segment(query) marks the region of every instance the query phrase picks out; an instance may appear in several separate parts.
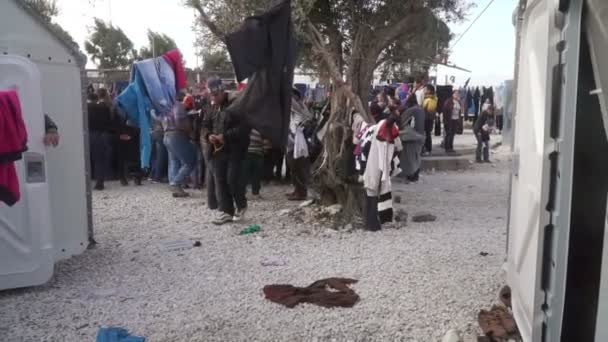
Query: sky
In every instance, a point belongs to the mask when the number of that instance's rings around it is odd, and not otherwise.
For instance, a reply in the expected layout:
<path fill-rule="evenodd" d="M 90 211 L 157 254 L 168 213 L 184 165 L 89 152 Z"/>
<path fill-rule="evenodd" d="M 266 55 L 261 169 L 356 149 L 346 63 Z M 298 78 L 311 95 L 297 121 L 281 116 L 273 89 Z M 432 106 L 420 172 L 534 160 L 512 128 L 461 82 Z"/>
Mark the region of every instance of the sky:
<path fill-rule="evenodd" d="M 137 49 L 148 44 L 146 33 L 149 28 L 157 32 L 164 33 L 173 38 L 184 56 L 188 67 L 194 68 L 201 63 L 194 48 L 195 34 L 192 28 L 195 16 L 194 10 L 186 8 L 182 5 L 183 0 L 95 0 L 92 6 L 89 0 L 57 0 L 60 13 L 56 20 L 62 27 L 72 35 L 82 48 L 93 24 L 93 18 L 100 18 L 120 27 L 133 42 Z M 444 68 L 440 69 L 440 80 L 446 76 L 456 76 L 456 84 L 462 84 L 470 76 L 472 85 L 483 85 L 496 84 L 513 77 L 515 34 L 511 16 L 517 0 L 495 0 L 492 4 L 454 48 L 450 58 L 450 62 L 473 72 L 469 74 Z M 472 9 L 464 22 L 450 25 L 455 36 L 459 37 L 491 0 L 474 0 L 476 7 Z M 90 60 L 87 67 L 94 68 L 94 64 Z"/>
<path fill-rule="evenodd" d="M 454 47 L 450 59 L 453 64 L 472 71 L 470 75 L 472 85 L 494 85 L 513 78 L 514 74 L 515 46 L 515 28 L 512 24 L 512 14 L 518 0 L 494 0 L 488 9 Z M 471 10 L 465 22 L 449 26 L 456 37 L 453 42 L 469 27 L 471 23 L 482 11 L 491 0 L 475 0 L 476 7 Z M 468 74 L 453 72 L 457 78 L 456 83 L 461 84 L 460 79 L 466 81 Z"/>

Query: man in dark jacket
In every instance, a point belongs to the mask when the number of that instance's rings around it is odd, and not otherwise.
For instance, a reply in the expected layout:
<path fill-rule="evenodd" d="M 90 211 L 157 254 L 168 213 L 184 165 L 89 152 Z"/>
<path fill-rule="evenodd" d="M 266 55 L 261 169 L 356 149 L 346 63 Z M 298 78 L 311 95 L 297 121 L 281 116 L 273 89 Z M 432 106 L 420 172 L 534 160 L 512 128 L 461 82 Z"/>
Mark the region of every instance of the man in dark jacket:
<path fill-rule="evenodd" d="M 207 143 L 207 153 L 213 172 L 212 176 L 215 187 L 215 192 L 220 212 L 217 218 L 213 220 L 213 224 L 220 225 L 234 221 L 239 221 L 243 219 L 247 208 L 247 201 L 245 195 L 245 190 L 240 183 L 241 164 L 246 154 L 249 143 L 249 135 L 250 129 L 233 113 L 227 110 L 230 103 L 226 92 L 221 80 L 217 79 L 208 80 L 208 87 L 211 95 L 212 109 L 204 116 L 201 133 L 201 139 Z"/>
<path fill-rule="evenodd" d="M 493 107 L 487 99 L 486 103 L 483 105 L 481 114 L 474 124 L 473 131 L 477 139 L 476 162 L 479 163 L 485 162 L 486 163 L 490 163 L 489 143 L 490 139 L 490 133 L 494 130 L 496 121 Z"/>

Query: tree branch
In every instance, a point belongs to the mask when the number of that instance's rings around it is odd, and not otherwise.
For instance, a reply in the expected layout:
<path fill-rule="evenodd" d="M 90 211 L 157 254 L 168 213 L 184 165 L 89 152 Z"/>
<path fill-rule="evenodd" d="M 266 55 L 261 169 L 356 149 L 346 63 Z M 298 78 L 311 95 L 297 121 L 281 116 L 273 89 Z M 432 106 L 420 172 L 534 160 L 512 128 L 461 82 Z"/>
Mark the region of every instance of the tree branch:
<path fill-rule="evenodd" d="M 204 10 L 200 1 L 191 1 L 190 3 L 192 7 L 198 11 L 201 18 L 201 22 L 219 39 L 224 43 L 226 43 L 226 39 L 224 34 L 211 19 Z"/>
<path fill-rule="evenodd" d="M 358 95 L 354 94 L 350 88 L 346 86 L 341 74 L 336 64 L 334 59 L 323 43 L 323 38 L 321 34 L 311 22 L 307 19 L 306 24 L 308 31 L 305 35 L 312 45 L 314 50 L 319 54 L 326 64 L 331 77 L 336 85 L 344 90 L 344 93 L 358 112 L 363 116 L 366 121 L 370 123 L 374 121 L 367 111 Z"/>

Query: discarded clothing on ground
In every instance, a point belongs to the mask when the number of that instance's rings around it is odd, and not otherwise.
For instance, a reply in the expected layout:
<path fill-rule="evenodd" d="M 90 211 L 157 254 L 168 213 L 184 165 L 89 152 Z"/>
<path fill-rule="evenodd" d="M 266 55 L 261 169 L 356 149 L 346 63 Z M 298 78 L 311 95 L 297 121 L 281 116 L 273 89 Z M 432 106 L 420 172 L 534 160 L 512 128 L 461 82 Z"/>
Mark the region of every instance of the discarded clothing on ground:
<path fill-rule="evenodd" d="M 12 206 L 20 200 L 19 180 L 18 179 L 14 162 L 22 158 L 22 153 L 27 150 L 27 131 L 22 116 L 21 106 L 16 90 L 9 90 L 7 91 L 0 91 L 0 135 L 3 139 L 0 139 L 0 201 Z"/>
<path fill-rule="evenodd" d="M 317 281 L 307 287 L 302 288 L 289 285 L 269 285 L 264 287 L 263 291 L 267 300 L 292 308 L 301 303 L 309 303 L 328 308 L 337 307 L 353 307 L 359 300 L 359 296 L 348 286 L 358 282 L 357 280 L 345 278 L 331 278 Z"/>
<path fill-rule="evenodd" d="M 296 55 L 296 45 L 293 32 L 290 1 L 278 0 L 273 2 L 273 7 L 262 15 L 246 18 L 240 29 L 226 37 L 226 43 L 235 71 L 238 82 L 248 79 L 247 85 L 227 110 L 246 120 L 247 124 L 259 131 L 262 135 L 271 139 L 274 146 L 284 146 L 287 139 L 291 108 L 292 88 Z"/>
<path fill-rule="evenodd" d="M 114 327 L 110 327 L 106 328 L 100 328 L 97 335 L 96 342 L 145 342 L 145 338 L 137 336 L 130 335 L 126 329 Z"/>

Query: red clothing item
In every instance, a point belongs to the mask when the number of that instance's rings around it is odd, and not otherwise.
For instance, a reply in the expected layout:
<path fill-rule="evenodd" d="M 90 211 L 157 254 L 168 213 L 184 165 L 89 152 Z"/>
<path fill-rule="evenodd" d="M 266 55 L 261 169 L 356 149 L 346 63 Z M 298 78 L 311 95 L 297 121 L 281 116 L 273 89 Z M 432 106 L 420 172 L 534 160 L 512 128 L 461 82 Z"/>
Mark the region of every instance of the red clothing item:
<path fill-rule="evenodd" d="M 186 111 L 190 111 L 190 110 L 194 109 L 194 99 L 192 95 L 187 95 L 184 97 L 183 104 Z"/>
<path fill-rule="evenodd" d="M 19 183 L 15 167 L 14 162 L 9 162 L 0 164 L 0 201 L 5 203 L 10 206 L 14 205 L 16 203 L 20 200 L 20 196 Z"/>
<path fill-rule="evenodd" d="M 27 133 L 23 119 L 19 100 L 16 91 L 10 90 L 8 91 L 0 91 L 0 138 L 0 172 L 0 201 L 4 202 L 11 206 L 18 202 L 20 198 L 19 183 L 16 172 L 14 161 L 21 159 L 23 153 L 27 148 Z"/>
<path fill-rule="evenodd" d="M 378 140 L 383 141 L 389 142 L 390 143 L 394 143 L 395 139 L 399 137 L 399 131 L 397 127 L 394 123 L 389 127 L 388 128 L 387 120 L 384 120 L 378 130 L 377 136 Z"/>
<path fill-rule="evenodd" d="M 20 103 L 16 91 L 12 90 L 0 91 L 0 137 L 3 137 L 0 140 L 0 163 L 6 162 L 10 162 L 21 159 L 21 155 L 27 148 L 27 133 L 22 116 Z"/>
<path fill-rule="evenodd" d="M 176 86 L 176 90 L 178 91 L 187 87 L 187 80 L 186 75 L 182 61 L 182 57 L 180 52 L 177 48 L 164 54 L 163 57 L 172 68 L 175 74 Z"/>

